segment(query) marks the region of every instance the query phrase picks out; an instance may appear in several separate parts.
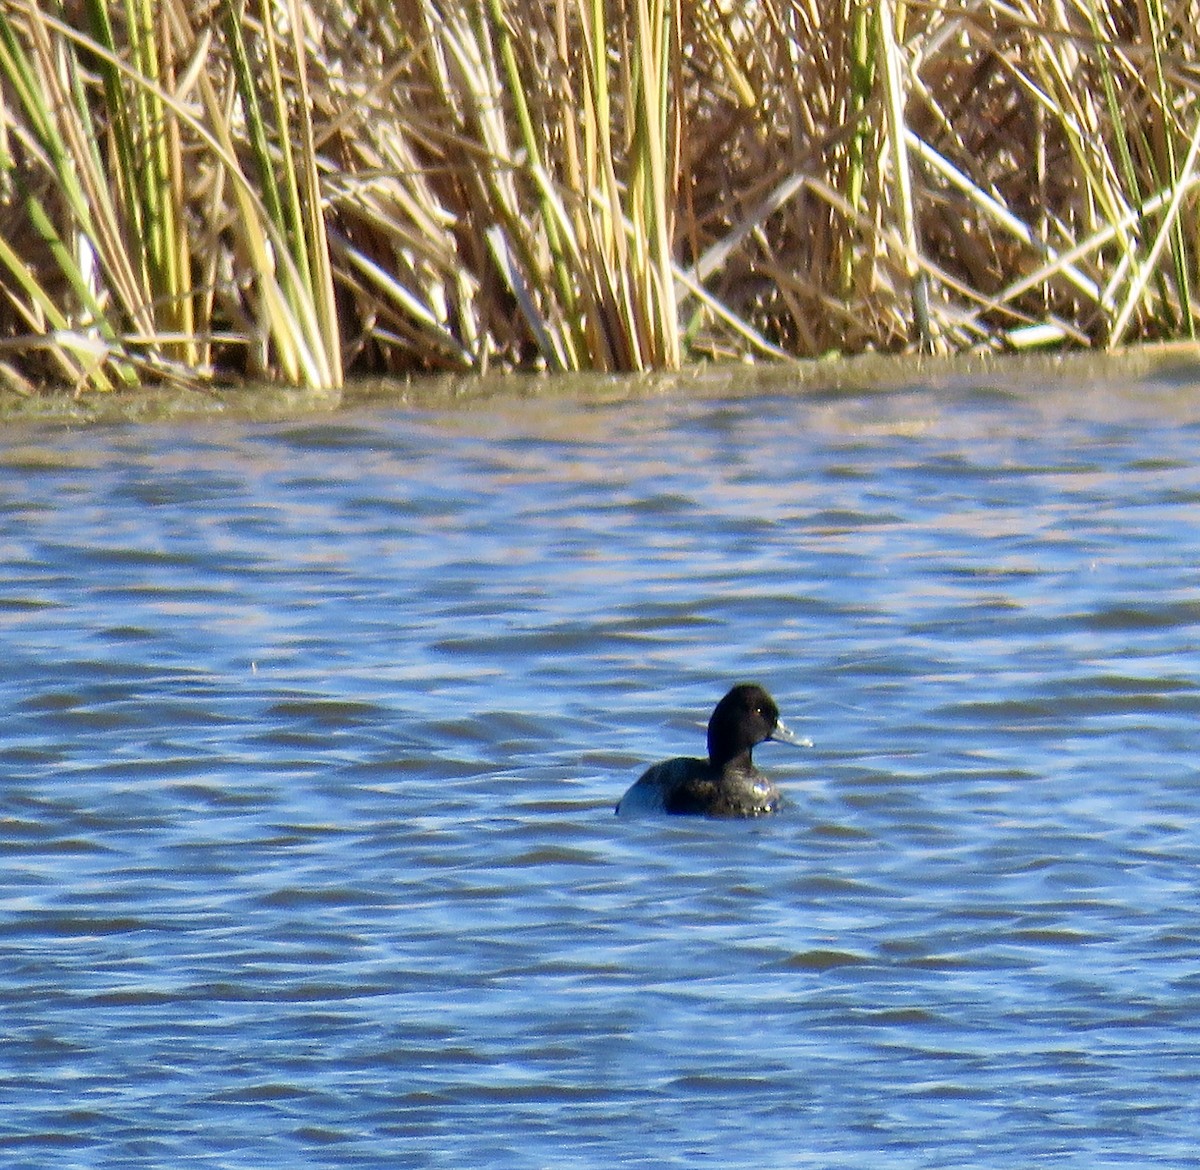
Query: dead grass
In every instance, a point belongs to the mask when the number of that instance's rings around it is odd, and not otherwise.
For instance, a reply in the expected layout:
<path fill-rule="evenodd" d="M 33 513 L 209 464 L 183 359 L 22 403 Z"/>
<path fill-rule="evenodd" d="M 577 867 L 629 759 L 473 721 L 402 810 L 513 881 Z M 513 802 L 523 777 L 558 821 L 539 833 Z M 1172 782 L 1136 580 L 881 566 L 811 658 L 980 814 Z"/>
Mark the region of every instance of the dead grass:
<path fill-rule="evenodd" d="M 81 390 L 250 378 L 333 388 L 351 374 L 523 367 L 617 371 L 668 368 L 698 358 L 1112 345 L 1195 336 L 1197 309 L 1200 4 L 1194 0 L 984 0 L 923 4 L 891 0 L 717 0 L 673 6 L 662 0 L 401 0 L 389 5 L 217 0 L 205 8 L 175 0 L 75 0 L 68 6 L 12 0 L 0 7 L 0 375 L 11 385 L 67 384 Z"/>

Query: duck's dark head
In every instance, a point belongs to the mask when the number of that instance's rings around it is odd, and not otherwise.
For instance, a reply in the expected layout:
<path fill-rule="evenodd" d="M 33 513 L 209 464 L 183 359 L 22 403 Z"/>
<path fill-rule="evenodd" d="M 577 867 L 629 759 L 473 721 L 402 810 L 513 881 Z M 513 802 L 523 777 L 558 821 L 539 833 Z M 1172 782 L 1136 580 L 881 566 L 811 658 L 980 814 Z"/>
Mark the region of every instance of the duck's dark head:
<path fill-rule="evenodd" d="M 744 754 L 749 758 L 752 747 L 769 739 L 801 745 L 805 742 L 794 735 L 780 720 L 778 707 L 768 692 L 759 684 L 743 683 L 735 686 L 723 697 L 714 710 L 708 725 L 707 742 L 710 761 L 717 767 Z"/>

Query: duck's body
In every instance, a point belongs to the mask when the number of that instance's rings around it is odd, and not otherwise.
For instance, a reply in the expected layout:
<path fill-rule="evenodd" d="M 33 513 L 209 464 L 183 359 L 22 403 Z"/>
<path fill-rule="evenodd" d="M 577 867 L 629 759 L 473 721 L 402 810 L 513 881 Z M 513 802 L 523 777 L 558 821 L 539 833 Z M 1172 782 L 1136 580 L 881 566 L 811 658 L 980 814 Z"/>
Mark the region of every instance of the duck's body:
<path fill-rule="evenodd" d="M 648 769 L 621 799 L 616 810 L 621 816 L 656 812 L 679 815 L 746 818 L 774 814 L 782 803 L 782 796 L 774 784 L 753 765 L 752 747 L 767 740 L 802 744 L 779 719 L 778 708 L 769 694 L 758 684 L 740 684 L 729 691 L 714 710 L 708 726 L 708 759 L 680 757 L 657 764 Z"/>
<path fill-rule="evenodd" d="M 629 789 L 616 808 L 620 815 L 657 812 L 679 815 L 701 815 L 715 817 L 755 817 L 774 813 L 780 806 L 782 798 L 778 788 L 753 766 L 743 769 L 716 769 L 707 759 L 680 757 L 654 765 Z"/>

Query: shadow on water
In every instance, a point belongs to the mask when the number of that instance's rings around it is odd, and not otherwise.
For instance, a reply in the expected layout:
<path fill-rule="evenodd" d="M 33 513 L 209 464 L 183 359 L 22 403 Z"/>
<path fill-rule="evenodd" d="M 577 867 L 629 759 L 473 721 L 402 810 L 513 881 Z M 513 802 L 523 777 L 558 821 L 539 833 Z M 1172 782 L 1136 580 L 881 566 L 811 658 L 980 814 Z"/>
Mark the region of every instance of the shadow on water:
<path fill-rule="evenodd" d="M 1188 359 L 1161 354 L 1141 370 L 1107 364 L 1081 381 L 1034 361 L 979 369 L 919 365 L 881 390 L 798 383 L 782 370 L 568 383 L 549 402 L 536 382 L 355 389 L 341 409 L 298 404 L 133 425 L 15 424 L 0 442 L 0 632 L 5 650 L 0 741 L 0 1004 L 5 1018 L 0 1145 L 5 1165 L 434 1166 L 873 1166 L 1185 1165 L 1193 1158 L 1200 1040 L 1200 926 L 1196 846 L 1200 391 Z M 614 802 L 650 761 L 701 750 L 706 715 L 729 682 L 762 680 L 812 750 L 763 745 L 754 756 L 788 794 L 786 810 L 765 821 L 618 820 Z"/>
<path fill-rule="evenodd" d="M 325 414 L 360 406 L 395 407 L 438 411 L 468 409 L 516 400 L 606 402 L 685 395 L 697 399 L 728 399 L 794 393 L 816 398 L 933 391 L 1003 399 L 1022 396 L 1028 388 L 1064 388 L 1095 400 L 1098 388 L 1106 401 L 1124 402 L 1127 388 L 1135 401 L 1149 393 L 1164 404 L 1174 391 L 1188 398 L 1200 379 L 1200 353 L 1194 345 L 1175 343 L 1104 353 L 965 354 L 951 357 L 872 355 L 785 364 L 706 364 L 675 372 L 649 372 L 641 375 L 559 374 L 432 375 L 401 379 L 360 379 L 337 391 L 311 391 L 298 388 L 254 385 L 197 389 L 164 387 L 83 397 L 62 394 L 26 395 L 0 392 L 0 416 L 9 422 L 150 422 L 213 416 L 263 420 Z"/>

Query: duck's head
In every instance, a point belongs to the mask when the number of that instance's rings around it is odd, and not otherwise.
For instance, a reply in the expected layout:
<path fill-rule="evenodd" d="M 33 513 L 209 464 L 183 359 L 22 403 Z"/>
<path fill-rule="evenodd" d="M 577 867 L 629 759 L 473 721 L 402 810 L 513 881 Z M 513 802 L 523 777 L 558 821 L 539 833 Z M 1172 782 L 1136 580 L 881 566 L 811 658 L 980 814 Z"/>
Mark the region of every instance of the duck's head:
<path fill-rule="evenodd" d="M 777 705 L 769 693 L 760 684 L 744 683 L 733 687 L 716 706 L 708 723 L 707 742 L 710 761 L 717 766 L 750 751 L 756 744 L 771 740 L 808 747 L 812 742 L 795 735 L 780 719 Z"/>

